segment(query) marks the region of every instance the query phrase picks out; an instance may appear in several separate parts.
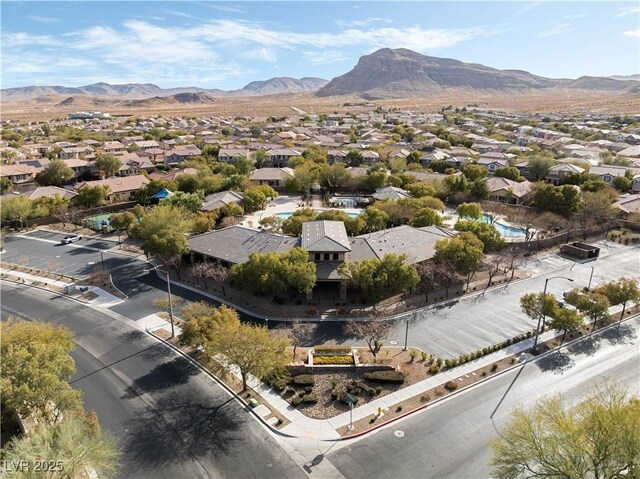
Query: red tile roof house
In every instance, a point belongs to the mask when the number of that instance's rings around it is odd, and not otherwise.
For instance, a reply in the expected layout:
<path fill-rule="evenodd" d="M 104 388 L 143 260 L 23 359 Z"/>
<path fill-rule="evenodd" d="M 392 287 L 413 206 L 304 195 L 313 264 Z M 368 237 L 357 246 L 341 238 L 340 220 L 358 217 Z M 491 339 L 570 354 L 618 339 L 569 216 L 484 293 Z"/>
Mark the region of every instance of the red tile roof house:
<path fill-rule="evenodd" d="M 93 187 L 98 186 L 107 186 L 109 190 L 107 197 L 108 203 L 115 203 L 131 201 L 135 200 L 136 194 L 142 187 L 147 185 L 151 180 L 142 175 L 122 177 L 114 177 L 101 180 L 83 182 L 78 184 L 74 189 L 78 191 L 87 186 Z"/>

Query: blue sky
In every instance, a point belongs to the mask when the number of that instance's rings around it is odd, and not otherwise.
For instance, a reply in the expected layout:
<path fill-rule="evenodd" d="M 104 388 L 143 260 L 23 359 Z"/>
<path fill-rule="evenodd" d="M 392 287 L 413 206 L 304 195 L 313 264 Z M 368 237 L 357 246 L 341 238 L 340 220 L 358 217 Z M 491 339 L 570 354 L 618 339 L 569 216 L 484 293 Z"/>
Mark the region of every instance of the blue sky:
<path fill-rule="evenodd" d="M 241 2 L 82 1 L 66 2 L 2 1 L 2 88 L 31 85 L 55 85 L 78 86 L 101 81 L 112 83 L 154 83 L 162 87 L 189 86 L 229 89 L 240 88 L 249 82 L 279 76 L 315 76 L 329 79 L 349 71 L 361 56 L 383 47 L 408 48 L 428 55 L 452 58 L 499 68 L 523 69 L 539 75 L 557 78 L 574 78 L 584 75 L 640 74 L 640 2 L 554 2 L 550 1 L 502 2 Z"/>

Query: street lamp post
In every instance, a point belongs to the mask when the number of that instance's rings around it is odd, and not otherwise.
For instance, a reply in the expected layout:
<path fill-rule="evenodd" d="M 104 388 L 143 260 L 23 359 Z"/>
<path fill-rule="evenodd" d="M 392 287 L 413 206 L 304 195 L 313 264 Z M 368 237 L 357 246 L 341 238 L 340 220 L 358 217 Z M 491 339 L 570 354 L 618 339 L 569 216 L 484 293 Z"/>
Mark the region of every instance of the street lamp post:
<path fill-rule="evenodd" d="M 546 278 L 541 302 L 540 313 L 538 320 L 534 342 L 532 349 L 536 349 L 539 337 L 541 321 L 544 328 L 545 321 L 545 317 L 544 308 L 546 300 L 546 294 L 548 282 L 554 279 L 565 279 L 571 282 L 575 280 L 567 277 L 558 276 L 556 277 Z"/>
<path fill-rule="evenodd" d="M 589 282 L 587 289 L 587 291 L 590 291 L 590 289 L 592 281 L 594 270 L 594 266 L 590 266 L 591 268 L 591 270 Z"/>
<path fill-rule="evenodd" d="M 171 327 L 171 338 L 173 339 L 175 336 L 174 321 L 173 310 L 172 299 L 171 288 L 168 263 L 162 258 L 158 258 L 163 262 L 166 269 L 166 276 L 167 286 L 169 305 L 169 311 Z"/>

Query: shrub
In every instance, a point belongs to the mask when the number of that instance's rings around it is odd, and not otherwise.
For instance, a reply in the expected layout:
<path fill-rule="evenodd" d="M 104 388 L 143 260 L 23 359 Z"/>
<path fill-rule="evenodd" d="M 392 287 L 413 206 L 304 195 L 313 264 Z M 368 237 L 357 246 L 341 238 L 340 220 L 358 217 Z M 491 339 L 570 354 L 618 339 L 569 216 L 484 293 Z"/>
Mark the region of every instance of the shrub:
<path fill-rule="evenodd" d="M 349 355 L 314 355 L 313 359 L 314 365 L 349 365 L 354 364 L 353 356 Z"/>
<path fill-rule="evenodd" d="M 291 400 L 291 404 L 294 406 L 298 406 L 302 401 L 302 397 L 298 396 L 294 396 Z"/>
<path fill-rule="evenodd" d="M 451 381 L 447 381 L 444 386 L 447 390 L 452 391 L 456 390 L 458 386 L 458 384 L 456 381 L 450 380 Z"/>
<path fill-rule="evenodd" d="M 452 367 L 453 365 L 453 360 L 449 359 L 446 359 L 445 362 L 445 366 L 448 367 Z"/>
<path fill-rule="evenodd" d="M 428 354 L 427 353 L 423 351 L 422 353 L 421 351 L 421 360 L 422 362 L 426 362 L 428 358 Z"/>
<path fill-rule="evenodd" d="M 482 377 L 485 377 L 487 375 L 486 371 L 482 371 L 481 374 Z"/>
<path fill-rule="evenodd" d="M 382 390 L 382 388 L 380 387 L 376 387 L 375 390 L 375 394 L 377 395 L 381 394 Z"/>
<path fill-rule="evenodd" d="M 303 391 L 298 392 L 298 397 L 303 397 L 306 393 L 307 392 L 303 390 Z"/>
<path fill-rule="evenodd" d="M 436 374 L 440 372 L 440 368 L 436 363 L 432 363 L 429 369 L 429 373 Z"/>
<path fill-rule="evenodd" d="M 309 374 L 302 374 L 304 375 L 300 375 L 293 377 L 293 383 L 296 385 L 305 386 L 309 385 L 313 386 L 315 384 L 314 377 L 313 375 Z"/>
<path fill-rule="evenodd" d="M 403 408 L 402 406 L 399 406 L 396 408 L 396 412 L 401 412 Z"/>
<path fill-rule="evenodd" d="M 417 356 L 417 352 L 415 350 L 411 350 L 409 353 L 410 358 L 410 362 L 414 362 L 414 361 Z"/>
<path fill-rule="evenodd" d="M 405 379 L 404 375 L 401 372 L 392 370 L 384 370 L 382 371 L 368 372 L 364 374 L 364 379 L 373 382 L 391 383 L 400 384 L 404 383 Z"/>
<path fill-rule="evenodd" d="M 315 354 L 350 354 L 352 349 L 350 346 L 336 345 L 320 345 L 322 346 L 317 346 L 313 348 Z"/>
<path fill-rule="evenodd" d="M 304 389 L 305 392 L 308 393 L 312 392 L 313 390 L 313 386 L 306 386 Z"/>
<path fill-rule="evenodd" d="M 333 388 L 337 387 L 338 381 L 334 376 L 331 380 L 332 389 Z"/>
<path fill-rule="evenodd" d="M 420 398 L 420 402 L 427 402 L 431 400 L 431 399 L 430 395 L 426 394 L 427 395 L 422 395 Z"/>
<path fill-rule="evenodd" d="M 434 392 L 436 396 L 442 396 L 444 393 L 444 391 L 440 388 L 436 388 Z"/>
<path fill-rule="evenodd" d="M 303 399 L 301 399 L 303 403 L 317 403 L 318 399 L 317 398 L 314 394 L 306 394 L 306 395 L 301 398 Z"/>
<path fill-rule="evenodd" d="M 498 364 L 496 364 L 494 363 L 491 368 L 492 371 L 494 372 L 498 370 Z"/>

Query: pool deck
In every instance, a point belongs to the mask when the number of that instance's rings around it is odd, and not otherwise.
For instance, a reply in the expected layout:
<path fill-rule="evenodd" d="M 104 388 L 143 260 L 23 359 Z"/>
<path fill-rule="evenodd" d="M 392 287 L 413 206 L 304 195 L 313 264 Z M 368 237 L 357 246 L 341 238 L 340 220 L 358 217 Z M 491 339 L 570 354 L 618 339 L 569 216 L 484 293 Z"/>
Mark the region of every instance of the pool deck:
<path fill-rule="evenodd" d="M 282 195 L 268 203 L 266 208 L 244 216 L 241 225 L 256 228 L 260 226 L 259 221 L 263 218 L 281 213 L 293 212 L 304 207 L 311 207 L 316 210 L 338 209 L 347 213 L 360 213 L 363 209 L 351 208 L 328 208 L 324 206 L 319 196 L 314 195 L 311 200 L 307 200 L 304 206 L 300 206 L 303 201 L 301 196 L 297 195 Z"/>

